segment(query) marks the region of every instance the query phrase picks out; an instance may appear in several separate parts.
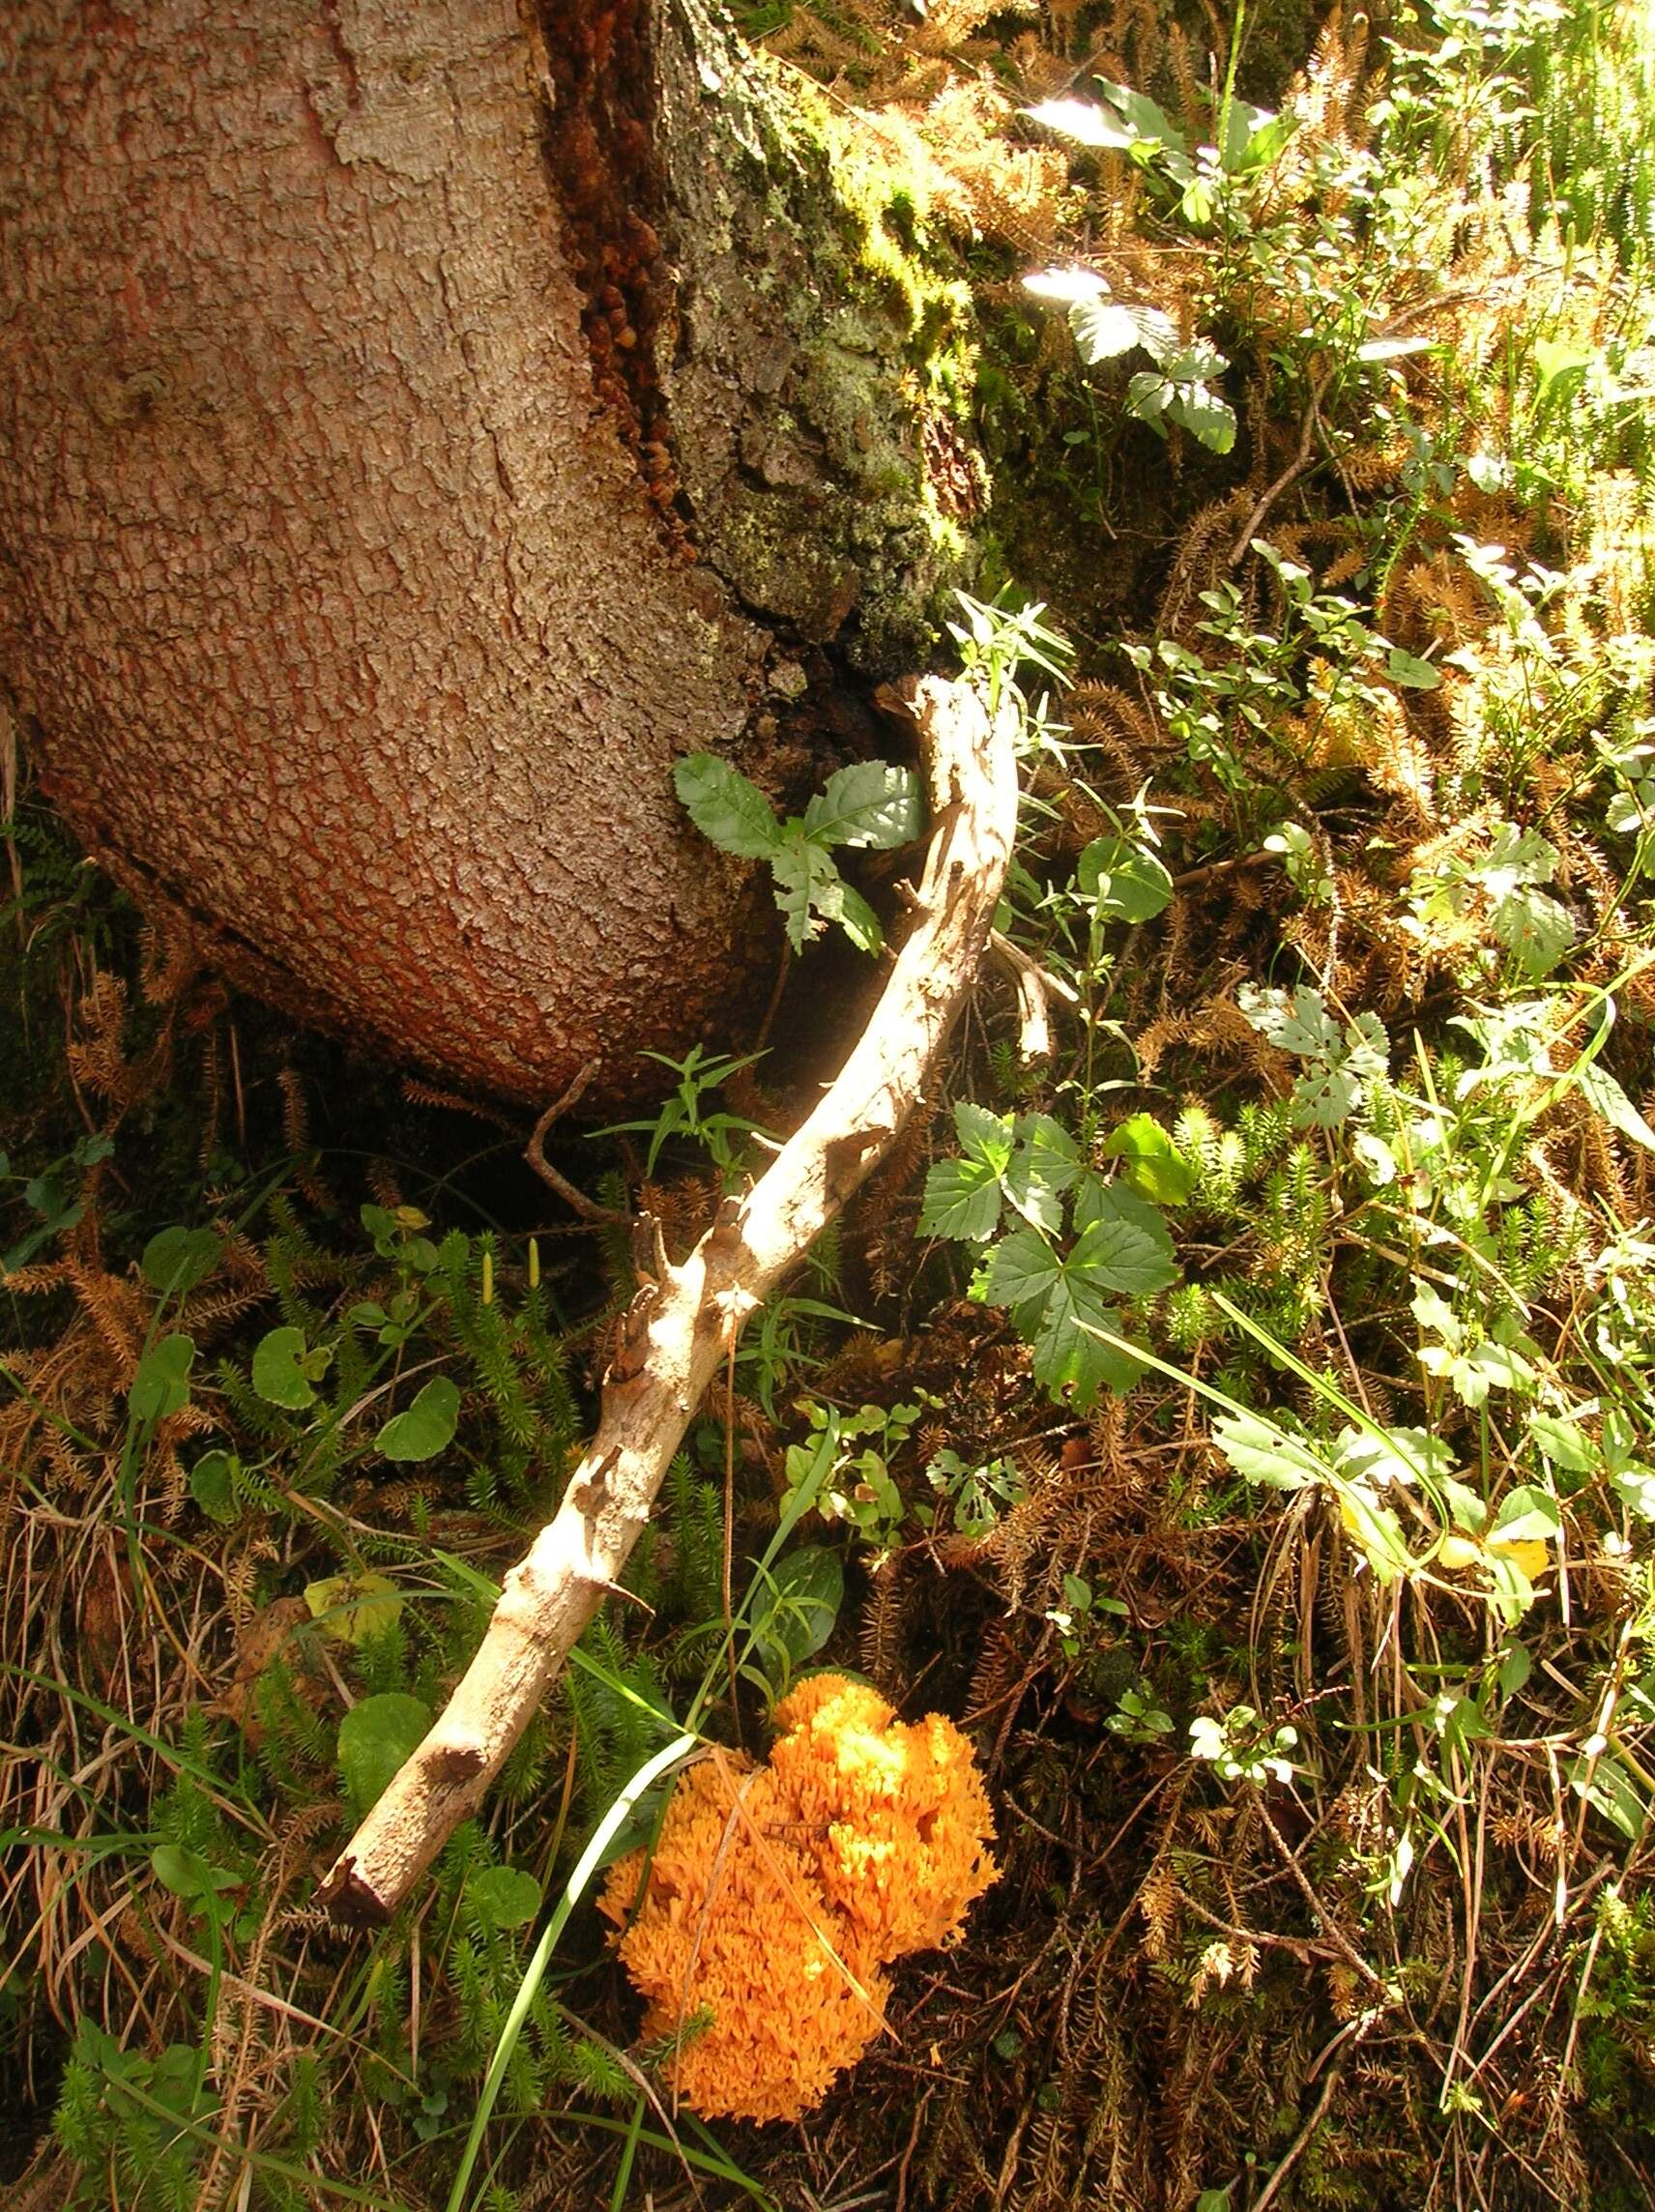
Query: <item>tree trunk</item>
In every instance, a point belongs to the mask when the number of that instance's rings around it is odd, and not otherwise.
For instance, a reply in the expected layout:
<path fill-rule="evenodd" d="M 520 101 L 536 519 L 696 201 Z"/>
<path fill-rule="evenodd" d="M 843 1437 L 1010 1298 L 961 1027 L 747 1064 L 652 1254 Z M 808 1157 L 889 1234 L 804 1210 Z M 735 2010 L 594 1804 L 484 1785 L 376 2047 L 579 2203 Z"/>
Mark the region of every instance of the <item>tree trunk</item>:
<path fill-rule="evenodd" d="M 626 1096 L 646 1048 L 674 1052 L 727 1025 L 774 951 L 769 896 L 684 830 L 669 780 L 676 756 L 712 747 L 777 788 L 803 649 L 838 638 L 875 665 L 915 652 L 957 539 L 940 520 L 919 455 L 937 435 L 909 370 L 913 309 L 860 256 L 867 219 L 832 180 L 826 118 L 688 0 L 249 0 L 12 1 L 0 21 L 0 671 L 49 794 L 119 880 L 203 937 L 231 978 L 296 1012 L 479 1089 L 542 1101 L 595 1060 L 595 1100 Z"/>

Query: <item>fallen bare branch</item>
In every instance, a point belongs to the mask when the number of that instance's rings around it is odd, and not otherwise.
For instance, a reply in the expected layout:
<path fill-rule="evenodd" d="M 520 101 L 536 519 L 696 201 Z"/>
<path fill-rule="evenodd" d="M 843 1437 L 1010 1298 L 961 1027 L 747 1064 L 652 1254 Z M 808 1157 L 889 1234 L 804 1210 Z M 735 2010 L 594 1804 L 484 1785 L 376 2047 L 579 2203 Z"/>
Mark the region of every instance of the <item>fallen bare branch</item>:
<path fill-rule="evenodd" d="M 1056 996 L 1072 1007 L 1079 1005 L 1079 997 L 1067 984 L 1039 966 L 1026 951 L 997 930 L 990 930 L 989 947 L 1012 975 L 1016 991 L 1019 1016 L 1019 1059 L 1026 1068 L 1051 1058 L 1053 1050 L 1049 997 Z"/>
<path fill-rule="evenodd" d="M 683 1432 L 738 1332 L 890 1147 L 921 1094 L 975 975 L 1012 848 L 1018 793 L 1009 715 L 994 727 L 974 691 L 934 678 L 903 687 L 928 760 L 934 827 L 911 929 L 870 1023 L 833 1085 L 744 1200 L 731 1200 L 682 1266 L 661 1265 L 632 1299 L 605 1383 L 598 1430 L 558 1510 L 507 1581 L 482 1644 L 444 1712 L 368 1814 L 330 1873 L 321 1893 L 340 1918 L 381 1920 L 395 1912 L 459 1822 L 473 1815 L 582 1631 L 618 1581 Z"/>

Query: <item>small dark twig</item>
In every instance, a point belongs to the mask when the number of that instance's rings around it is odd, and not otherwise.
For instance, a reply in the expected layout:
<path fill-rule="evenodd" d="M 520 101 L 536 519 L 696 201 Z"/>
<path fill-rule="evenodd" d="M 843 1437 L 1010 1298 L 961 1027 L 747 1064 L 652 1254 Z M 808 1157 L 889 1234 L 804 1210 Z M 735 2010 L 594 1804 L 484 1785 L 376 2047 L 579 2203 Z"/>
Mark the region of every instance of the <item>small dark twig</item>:
<path fill-rule="evenodd" d="M 1253 2212 L 1265 2212 L 1265 2207 L 1276 2197 L 1290 2173 L 1324 2118 L 1342 2079 L 1343 2067 L 1336 2065 L 1330 2068 L 1316 2105 L 1304 2125 L 1269 2177 L 1262 2194 L 1255 2201 Z"/>
<path fill-rule="evenodd" d="M 588 1198 L 544 1157 L 543 1143 L 553 1124 L 576 1104 L 598 1070 L 599 1062 L 595 1058 L 584 1066 L 563 1094 L 539 1116 L 523 1153 L 529 1165 L 583 1220 L 595 1223 L 624 1221 L 627 1216 Z"/>
<path fill-rule="evenodd" d="M 1373 1989 L 1388 1999 L 1388 1993 L 1381 1977 L 1352 1946 L 1331 1913 L 1317 1895 L 1300 1863 L 1268 1812 L 1261 1795 L 1257 1801 L 1260 1816 L 1285 1865 L 1311 1909 L 1314 1920 L 1320 1925 L 1350 1966 Z"/>
<path fill-rule="evenodd" d="M 779 1009 L 783 993 L 791 969 L 790 947 L 783 945 L 776 976 L 766 1010 L 754 1042 L 755 1053 L 766 1050 L 771 1028 Z"/>
<path fill-rule="evenodd" d="M 905 2212 L 910 2169 L 926 2110 L 935 2093 L 934 2088 L 928 2088 L 923 2097 L 916 2105 L 907 2143 L 900 2160 L 895 2194 L 895 2212 Z"/>
<path fill-rule="evenodd" d="M 1309 465 L 1316 433 L 1321 426 L 1320 404 L 1334 372 L 1329 368 L 1319 381 L 1312 394 L 1305 416 L 1297 453 L 1288 467 L 1260 496 L 1228 557 L 1226 568 L 1233 571 L 1244 557 L 1258 530 L 1272 508 Z"/>
<path fill-rule="evenodd" d="M 1173 888 L 1181 891 L 1237 870 L 1262 865 L 1276 858 L 1272 854 L 1259 852 L 1236 856 L 1200 865 L 1173 878 Z"/>

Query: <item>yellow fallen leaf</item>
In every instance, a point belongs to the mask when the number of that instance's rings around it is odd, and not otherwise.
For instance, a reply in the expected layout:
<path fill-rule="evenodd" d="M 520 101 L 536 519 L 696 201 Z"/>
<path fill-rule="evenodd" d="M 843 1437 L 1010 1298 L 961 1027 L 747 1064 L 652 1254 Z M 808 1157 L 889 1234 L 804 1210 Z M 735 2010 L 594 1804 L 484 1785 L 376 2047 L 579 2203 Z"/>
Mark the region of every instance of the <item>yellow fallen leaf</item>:
<path fill-rule="evenodd" d="M 1505 1540 L 1496 1535 L 1486 1542 L 1454 1532 L 1443 1539 L 1437 1556 L 1437 1562 L 1445 1572 L 1465 1571 L 1479 1567 L 1487 1569 L 1495 1556 L 1508 1560 L 1531 1583 L 1552 1564 L 1551 1546 L 1535 1539 Z"/>
<path fill-rule="evenodd" d="M 394 1584 L 380 1574 L 366 1572 L 357 1575 L 341 1574 L 315 1581 L 305 1586 L 304 1596 L 311 1616 L 331 1638 L 353 1644 L 392 1627 L 398 1618 L 404 1602 Z"/>
<path fill-rule="evenodd" d="M 1496 1535 L 1490 1540 L 1489 1551 L 1507 1558 L 1531 1582 L 1548 1569 L 1552 1562 L 1551 1545 L 1535 1539 L 1503 1540 Z"/>

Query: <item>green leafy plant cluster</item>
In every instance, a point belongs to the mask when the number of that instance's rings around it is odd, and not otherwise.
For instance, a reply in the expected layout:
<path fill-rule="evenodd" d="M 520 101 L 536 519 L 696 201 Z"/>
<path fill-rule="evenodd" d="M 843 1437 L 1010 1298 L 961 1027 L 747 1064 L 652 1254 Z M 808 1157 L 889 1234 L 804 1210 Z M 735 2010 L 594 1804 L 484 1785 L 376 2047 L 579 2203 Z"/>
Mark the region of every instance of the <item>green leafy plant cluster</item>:
<path fill-rule="evenodd" d="M 774 880 L 776 905 L 785 917 L 790 949 L 798 953 L 831 922 L 841 926 L 861 951 L 876 952 L 883 943 L 883 928 L 866 899 L 842 878 L 833 855 L 837 848 L 888 851 L 910 843 L 920 833 L 921 813 L 916 780 L 911 771 L 875 760 L 839 770 L 799 816 L 779 821 L 766 797 L 751 780 L 713 754 L 696 754 L 682 760 L 674 771 L 675 789 L 696 826 L 720 850 L 736 858 L 766 860 Z"/>
<path fill-rule="evenodd" d="M 999 981 L 979 994 L 921 1184 L 886 1188 L 752 1324 L 669 1473 L 657 1520 L 491 1799 L 396 1926 L 347 1942 L 314 1906 L 315 1875 L 433 1716 L 580 1444 L 610 1314 L 634 1289 L 624 1234 L 586 1238 L 545 1277 L 526 1234 L 455 1229 L 442 1190 L 321 1217 L 285 1160 L 147 1220 L 143 1116 L 11 1145 L 0 1248 L 16 1336 L 3 1445 L 27 1523 L 8 1615 L 7 1735 L 31 1761 L 25 1877 L 4 1888 L 3 2037 L 48 2053 L 68 2022 L 55 2124 L 79 2202 L 529 2206 L 612 2141 L 612 2208 L 685 2167 L 732 2200 L 770 2195 L 662 2092 L 581 1907 L 605 1859 L 644 1842 L 678 1764 L 754 1749 L 771 1702 L 826 1655 L 967 1716 L 992 1759 L 1008 1900 L 923 1994 L 939 2050 L 916 2104 L 911 2050 L 872 2054 L 846 2106 L 915 2204 L 1170 2195 L 1198 2205 L 1550 2201 L 1585 2173 L 1607 2212 L 1647 2197 L 1655 1748 L 1655 1321 L 1650 484 L 1647 53 L 1594 8 L 1443 0 L 1364 66 L 1338 23 L 1278 116 L 1239 99 L 1245 17 L 1184 115 L 1116 83 L 1053 116 L 1141 255 L 1058 293 L 1099 378 L 1220 496 L 1168 555 L 1160 609 L 1053 709 L 1074 658 L 1042 606 L 965 597 L 951 630 L 961 668 L 1018 721 L 1027 793 L 999 928 L 1047 999 L 1052 1050 L 1026 1057 Z M 769 866 L 794 952 L 835 924 L 871 948 L 880 926 L 836 858 L 919 833 L 914 779 L 883 762 L 843 770 L 792 820 L 726 764 L 702 755 L 678 769 L 690 816 L 726 853 Z M 738 1188 L 764 1132 L 722 1091 L 749 1063 L 701 1048 L 671 1064 L 644 1172 L 704 1162 Z M 63 874 L 44 867 L 16 912 L 92 929 Z"/>

